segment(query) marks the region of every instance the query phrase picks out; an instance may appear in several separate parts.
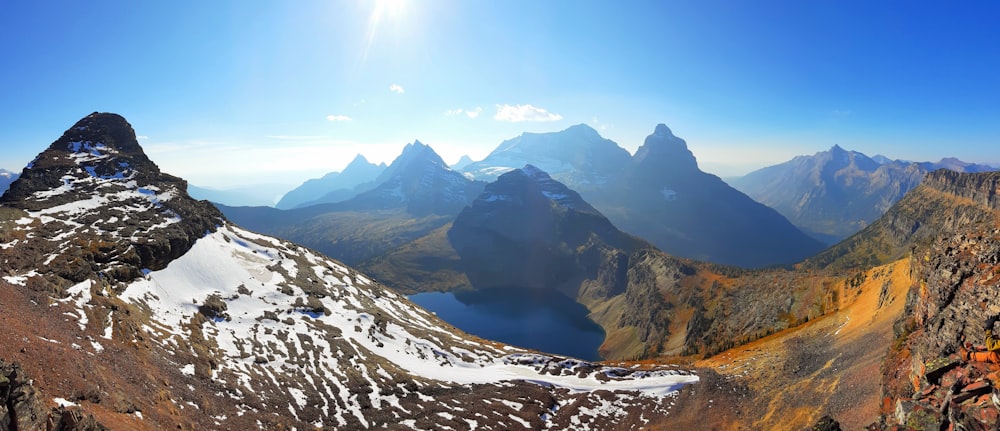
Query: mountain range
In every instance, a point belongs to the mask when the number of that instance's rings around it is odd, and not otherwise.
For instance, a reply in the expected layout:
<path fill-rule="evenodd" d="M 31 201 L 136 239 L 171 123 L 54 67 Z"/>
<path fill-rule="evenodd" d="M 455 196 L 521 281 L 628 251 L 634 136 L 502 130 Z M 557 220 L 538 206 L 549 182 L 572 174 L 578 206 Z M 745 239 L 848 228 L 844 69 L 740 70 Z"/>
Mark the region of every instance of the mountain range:
<path fill-rule="evenodd" d="M 555 357 L 471 337 L 451 327 L 365 275 L 300 246 L 248 231 L 226 220 L 211 204 L 188 197 L 185 180 L 163 173 L 144 154 L 130 125 L 119 115 L 94 113 L 79 121 L 37 157 L 0 199 L 3 320 L 0 342 L 8 353 L 0 366 L 4 373 L 1 418 L 14 429 L 106 429 L 214 429 L 369 428 L 536 429 L 549 427 L 632 428 L 642 423 L 667 421 L 673 411 L 663 399 L 699 377 L 676 367 L 639 365 L 626 368 Z"/>
<path fill-rule="evenodd" d="M 461 170 L 465 175 L 478 181 L 493 181 L 502 173 L 530 164 L 547 173 L 584 197 L 624 231 L 648 240 L 664 251 L 679 256 L 747 267 L 756 267 L 794 263 L 822 249 L 822 244 L 804 234 L 773 210 L 754 202 L 719 179 L 698 169 L 697 162 L 683 140 L 674 136 L 665 125 L 660 124 L 634 156 L 614 142 L 600 136 L 598 132 L 583 123 L 555 133 L 526 133 L 502 143 L 482 161 L 465 164 Z M 243 219 L 246 211 L 224 208 L 225 212 L 245 225 L 297 241 L 302 241 L 303 237 L 287 237 L 287 231 Z M 333 255 L 356 264 L 364 261 L 359 256 Z M 309 213 L 344 211 L 339 207 L 325 207 Z M 427 153 L 436 166 L 446 168 L 437 155 Z M 384 174 L 367 185 L 380 184 L 387 178 Z M 435 212 L 457 214 L 461 207 Z M 377 252 L 365 258 L 378 257 Z"/>
<path fill-rule="evenodd" d="M 947 169 L 958 172 L 983 172 L 996 170 L 989 166 L 966 163 L 954 158 L 945 158 L 938 162 L 911 162 L 880 157 L 876 160 L 856 151 L 848 151 L 836 145 L 830 149 L 808 156 L 798 156 L 787 162 L 757 170 L 742 177 L 727 180 L 731 185 L 756 200 L 775 209 L 804 231 L 829 244 L 837 243 L 875 221 L 910 190 L 917 186 L 927 173 L 939 169 Z"/>
<path fill-rule="evenodd" d="M 231 207 L 219 205 L 220 209 L 232 220 L 255 231 L 267 233 L 305 245 L 350 264 L 357 264 L 419 237 L 450 222 L 482 189 L 483 183 L 474 181 L 450 169 L 430 147 L 417 141 L 405 146 L 401 154 L 367 186 L 371 188 L 343 202 L 312 205 L 289 210 L 283 210 L 266 207 Z"/>

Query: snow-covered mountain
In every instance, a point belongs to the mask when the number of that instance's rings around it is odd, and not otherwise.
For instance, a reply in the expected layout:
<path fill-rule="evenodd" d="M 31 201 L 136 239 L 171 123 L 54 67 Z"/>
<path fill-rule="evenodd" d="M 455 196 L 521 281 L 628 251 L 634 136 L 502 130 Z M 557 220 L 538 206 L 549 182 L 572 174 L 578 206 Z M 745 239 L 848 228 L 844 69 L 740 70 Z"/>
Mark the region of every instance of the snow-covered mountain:
<path fill-rule="evenodd" d="M 535 166 L 551 175 L 571 188 L 587 195 L 586 190 L 605 184 L 615 177 L 621 175 L 623 169 L 629 162 L 630 154 L 616 143 L 600 136 L 598 132 L 586 124 L 578 124 L 559 132 L 549 133 L 526 133 L 503 142 L 483 160 L 466 165 L 462 171 L 479 180 L 492 181 L 502 174 L 529 164 Z"/>
<path fill-rule="evenodd" d="M 284 195 L 275 207 L 281 209 L 289 209 L 317 204 L 338 202 L 347 200 L 362 192 L 369 190 L 376 185 L 373 181 L 386 169 L 386 164 L 377 165 L 369 162 L 364 156 L 359 154 L 340 172 L 332 172 L 317 179 L 311 179 Z"/>
<path fill-rule="evenodd" d="M 39 155 L 1 201 L 3 282 L 32 300 L 5 301 L 5 314 L 22 313 L 36 322 L 75 321 L 68 331 L 48 333 L 49 323 L 31 326 L 19 337 L 43 346 L 24 348 L 16 358 L 52 398 L 76 404 L 99 421 L 130 428 L 329 428 L 342 429 L 393 428 L 510 429 L 627 428 L 663 420 L 671 415 L 669 398 L 680 386 L 697 381 L 696 375 L 669 367 L 620 368 L 545 355 L 474 338 L 460 332 L 361 273 L 295 244 L 249 232 L 225 220 L 210 204 L 189 198 L 182 180 L 162 173 L 142 152 L 128 123 L 118 115 L 91 113 Z M 38 366 L 65 342 L 67 355 L 97 371 L 113 363 L 117 370 L 66 381 L 56 369 Z M 102 399 L 128 401 L 120 406 L 101 403 Z"/>

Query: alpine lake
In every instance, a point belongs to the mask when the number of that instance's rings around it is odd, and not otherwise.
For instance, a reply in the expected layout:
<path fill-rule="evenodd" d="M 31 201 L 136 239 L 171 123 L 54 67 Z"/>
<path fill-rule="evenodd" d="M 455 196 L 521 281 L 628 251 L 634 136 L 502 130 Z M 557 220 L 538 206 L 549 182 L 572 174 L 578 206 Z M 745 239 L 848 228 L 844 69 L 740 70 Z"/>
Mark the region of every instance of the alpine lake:
<path fill-rule="evenodd" d="M 603 342 L 605 334 L 602 328 L 587 317 L 589 312 L 587 308 L 566 296 L 553 290 L 517 287 L 506 287 L 472 291 L 444 292 L 429 292 L 410 295 L 409 299 L 459 329 L 482 338 L 553 354 L 568 356 L 590 361 L 599 360 L 598 349 Z"/>

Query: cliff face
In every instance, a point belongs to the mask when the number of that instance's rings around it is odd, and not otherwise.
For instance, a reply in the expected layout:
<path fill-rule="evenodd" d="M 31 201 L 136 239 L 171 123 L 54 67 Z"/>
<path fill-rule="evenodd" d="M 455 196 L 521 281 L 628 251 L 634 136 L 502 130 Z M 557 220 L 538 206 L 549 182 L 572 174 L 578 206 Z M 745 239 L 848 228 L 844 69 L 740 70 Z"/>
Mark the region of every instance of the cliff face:
<path fill-rule="evenodd" d="M 972 174 L 964 174 L 942 169 L 928 174 L 924 180 L 924 184 L 934 189 L 959 197 L 966 198 L 977 204 L 990 209 L 1000 210 L 1000 199 L 997 195 L 1000 190 L 1000 172 L 992 172 Z"/>

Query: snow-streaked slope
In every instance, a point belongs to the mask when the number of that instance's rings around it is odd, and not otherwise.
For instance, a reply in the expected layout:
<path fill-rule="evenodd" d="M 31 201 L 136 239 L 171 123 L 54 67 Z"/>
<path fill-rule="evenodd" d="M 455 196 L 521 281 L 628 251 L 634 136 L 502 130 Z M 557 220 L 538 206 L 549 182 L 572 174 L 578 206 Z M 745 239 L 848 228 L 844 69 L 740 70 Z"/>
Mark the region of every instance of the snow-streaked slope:
<path fill-rule="evenodd" d="M 552 357 L 474 341 L 444 328 L 434 316 L 368 279 L 310 251 L 229 225 L 197 242 L 189 252 L 163 270 L 153 272 L 128 287 L 122 297 L 148 306 L 168 334 L 184 337 L 186 326 L 210 294 L 225 298 L 227 319 L 219 318 L 206 323 L 206 331 L 211 332 L 226 359 L 221 366 L 246 385 L 259 372 L 276 377 L 282 367 L 294 366 L 293 351 L 303 350 L 299 342 L 278 339 L 281 333 L 307 334 L 321 339 L 326 325 L 341 329 L 339 338 L 353 346 L 360 355 L 347 360 L 333 345 L 317 344 L 309 362 L 323 373 L 338 374 L 342 368 L 358 366 L 353 359 L 375 354 L 404 372 L 424 378 L 462 384 L 486 384 L 520 379 L 582 392 L 598 389 L 640 391 L 650 395 L 666 395 L 685 383 L 696 381 L 698 377 L 673 371 L 631 372 L 608 367 L 580 378 L 578 368 L 593 365 L 570 359 L 554 362 Z M 306 291 L 294 284 L 297 278 L 320 286 Z M 567 372 L 551 375 L 538 372 L 542 366 Z M 263 364 L 254 363 L 257 356 L 272 356 L 276 359 Z M 269 312 L 279 320 L 264 318 Z M 218 370 L 216 378 L 229 374 Z M 311 298 L 307 306 L 301 298 Z M 382 316 L 370 314 L 373 309 Z"/>

